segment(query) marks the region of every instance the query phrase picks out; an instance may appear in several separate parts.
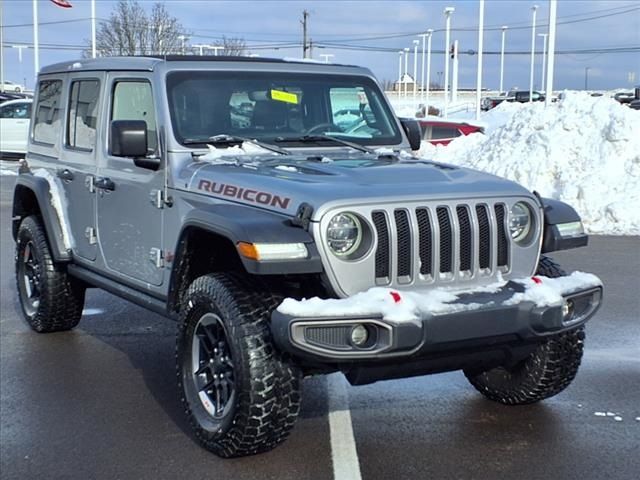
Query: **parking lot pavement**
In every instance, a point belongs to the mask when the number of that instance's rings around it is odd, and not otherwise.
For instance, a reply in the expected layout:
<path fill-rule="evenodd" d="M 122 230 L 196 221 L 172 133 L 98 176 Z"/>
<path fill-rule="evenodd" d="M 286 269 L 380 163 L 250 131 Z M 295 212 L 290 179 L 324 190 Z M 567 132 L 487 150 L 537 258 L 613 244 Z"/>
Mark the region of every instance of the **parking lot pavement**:
<path fill-rule="evenodd" d="M 349 478 L 343 464 L 332 464 L 332 448 L 350 443 L 335 435 L 353 436 L 356 474 L 365 479 L 505 479 L 636 479 L 640 468 L 640 364 L 640 279 L 640 237 L 593 237 L 589 247 L 555 255 L 567 269 L 596 272 L 605 282 L 605 305 L 588 327 L 586 352 L 579 376 L 565 392 L 536 406 L 504 407 L 485 400 L 470 387 L 460 372 L 336 389 L 336 377 L 306 379 L 302 415 L 288 442 L 272 452 L 249 458 L 222 461 L 196 445 L 183 418 L 175 390 L 173 352 L 175 325 L 170 321 L 95 289 L 88 294 L 85 316 L 75 331 L 42 336 L 30 331 L 18 313 L 13 275 L 13 243 L 10 232 L 10 199 L 14 177 L 1 176 L 0 181 L 0 470 L 3 479 L 45 478 L 50 479 L 122 478 L 313 479 Z M 329 407 L 350 415 L 332 416 L 341 422 L 339 429 L 329 422 Z M 606 412 L 618 414 L 623 420 L 617 421 Z"/>

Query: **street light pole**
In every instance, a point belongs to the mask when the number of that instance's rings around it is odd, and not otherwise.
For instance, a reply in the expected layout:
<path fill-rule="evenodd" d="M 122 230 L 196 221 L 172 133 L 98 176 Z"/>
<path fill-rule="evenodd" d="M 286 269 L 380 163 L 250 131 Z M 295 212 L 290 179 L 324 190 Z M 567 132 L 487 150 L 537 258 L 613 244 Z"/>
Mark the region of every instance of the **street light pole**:
<path fill-rule="evenodd" d="M 479 17 L 478 40 L 478 55 L 477 66 L 476 89 L 476 120 L 479 120 L 480 116 L 481 108 L 482 73 L 483 47 L 484 13 L 484 0 L 479 0 Z"/>
<path fill-rule="evenodd" d="M 408 75 L 408 60 L 409 48 L 404 48 L 404 59 L 405 57 L 404 76 L 403 80 L 404 86 L 404 97 L 406 98 L 408 95 L 407 77 Z"/>
<path fill-rule="evenodd" d="M 455 7 L 447 7 L 444 9 L 445 21 L 445 46 L 444 50 L 445 58 L 445 69 L 444 92 L 444 115 L 446 119 L 448 115 L 448 93 L 449 71 L 449 54 L 450 32 L 450 24 L 451 14 L 455 11 Z"/>
<path fill-rule="evenodd" d="M 542 33 L 537 35 L 543 38 L 543 51 L 542 62 L 541 83 L 540 88 L 543 92 L 544 91 L 546 90 L 545 85 L 546 62 L 546 56 L 547 38 L 548 34 L 546 33 Z"/>
<path fill-rule="evenodd" d="M 584 90 L 587 91 L 588 89 L 588 78 L 589 70 L 592 68 L 590 67 L 585 67 L 585 85 Z"/>
<path fill-rule="evenodd" d="M 557 6 L 557 0 L 549 0 L 549 24 L 548 28 L 549 33 L 548 56 L 547 60 L 548 62 L 546 74 L 546 88 L 545 105 L 547 106 L 551 105 L 553 89 L 554 63 L 555 57 L 556 26 Z"/>
<path fill-rule="evenodd" d="M 426 112 L 428 115 L 429 106 L 430 86 L 431 64 L 431 58 L 432 36 L 433 30 L 428 28 L 427 33 L 428 37 L 427 44 L 427 61 L 426 84 L 426 89 L 425 100 Z"/>
<path fill-rule="evenodd" d="M 24 78 L 23 77 L 23 68 L 22 63 L 23 59 L 23 55 L 22 53 L 23 49 L 28 48 L 28 46 L 26 45 L 12 45 L 12 48 L 18 49 L 19 69 L 19 75 L 20 81 L 24 81 L 25 83 L 25 89 L 26 87 L 26 82 Z"/>
<path fill-rule="evenodd" d="M 501 94 L 504 90 L 503 89 L 504 69 L 504 59 L 505 41 L 507 26 L 502 26 L 501 28 L 502 32 L 501 37 L 501 43 L 500 66 L 500 77 L 499 90 Z"/>
<path fill-rule="evenodd" d="M 533 94 L 534 71 L 535 55 L 535 41 L 536 33 L 535 35 L 536 25 L 536 17 L 538 5 L 534 5 L 532 8 L 532 24 L 531 47 L 530 72 L 529 97 L 529 102 L 532 102 Z"/>
<path fill-rule="evenodd" d="M 424 103 L 425 81 L 425 60 L 426 40 L 427 34 L 421 34 L 420 36 L 422 39 L 421 63 L 421 79 L 420 86 L 421 84 L 420 96 L 420 100 L 423 105 Z"/>
<path fill-rule="evenodd" d="M 419 42 L 418 40 L 414 40 L 413 42 L 414 46 L 414 51 L 413 58 L 414 56 L 413 69 L 413 100 L 414 104 L 415 104 L 417 97 L 417 60 L 418 46 Z"/>
<path fill-rule="evenodd" d="M 398 98 L 400 98 L 402 93 L 402 76 L 403 54 L 403 50 L 399 50 L 398 75 L 398 86 L 397 90 L 398 94 Z"/>

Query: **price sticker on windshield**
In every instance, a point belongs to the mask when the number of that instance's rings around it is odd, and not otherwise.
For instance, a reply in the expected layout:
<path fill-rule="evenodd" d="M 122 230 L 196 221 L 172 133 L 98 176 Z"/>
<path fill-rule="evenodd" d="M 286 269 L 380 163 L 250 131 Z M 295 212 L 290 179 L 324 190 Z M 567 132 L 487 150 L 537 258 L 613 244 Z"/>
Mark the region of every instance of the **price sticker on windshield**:
<path fill-rule="evenodd" d="M 299 103 L 297 94 L 283 91 L 277 90 L 272 89 L 270 92 L 272 101 L 273 100 L 288 103 L 295 104 Z"/>

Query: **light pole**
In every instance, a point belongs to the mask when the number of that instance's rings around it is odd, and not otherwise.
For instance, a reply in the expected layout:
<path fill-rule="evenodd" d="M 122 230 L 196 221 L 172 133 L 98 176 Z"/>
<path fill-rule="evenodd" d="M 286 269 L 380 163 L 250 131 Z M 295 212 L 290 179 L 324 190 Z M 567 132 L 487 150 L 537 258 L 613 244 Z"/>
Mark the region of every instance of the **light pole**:
<path fill-rule="evenodd" d="M 506 31 L 508 28 L 506 25 L 501 27 L 502 32 L 501 37 L 501 43 L 500 66 L 500 77 L 499 90 L 501 94 L 503 91 L 504 67 L 504 59 L 505 41 Z"/>
<path fill-rule="evenodd" d="M 185 55 L 186 52 L 185 47 L 186 47 L 185 42 L 189 37 L 188 37 L 185 35 L 180 35 L 179 34 L 178 39 L 181 40 L 181 47 L 182 55 Z"/>
<path fill-rule="evenodd" d="M 546 56 L 547 38 L 548 34 L 546 33 L 542 33 L 537 35 L 543 38 L 543 51 L 542 62 L 541 83 L 540 88 L 542 91 L 546 91 L 545 84 L 546 61 Z"/>
<path fill-rule="evenodd" d="M 426 112 L 428 115 L 429 105 L 430 86 L 431 64 L 431 56 L 432 36 L 433 30 L 428 28 L 427 33 L 428 37 L 427 44 L 427 61 L 426 84 L 426 93 L 425 98 Z"/>
<path fill-rule="evenodd" d="M 482 73 L 483 41 L 484 19 L 484 0 L 479 0 L 479 17 L 478 40 L 478 54 L 477 67 L 476 90 L 476 120 L 479 120 L 480 116 L 481 108 Z"/>
<path fill-rule="evenodd" d="M 413 69 L 413 100 L 414 104 L 415 104 L 417 97 L 417 60 L 418 46 L 419 42 L 418 40 L 414 40 L 413 42 L 414 46 L 414 51 L 413 58 L 414 56 Z"/>
<path fill-rule="evenodd" d="M 12 48 L 18 49 L 19 69 L 19 76 L 20 80 L 24 81 L 25 85 L 25 89 L 26 87 L 26 81 L 23 77 L 23 72 L 22 61 L 23 57 L 22 53 L 23 49 L 28 48 L 28 46 L 26 45 L 12 45 Z"/>
<path fill-rule="evenodd" d="M 534 71 L 535 53 L 535 41 L 536 33 L 535 35 L 536 25 L 536 17 L 538 5 L 534 5 L 532 8 L 532 24 L 531 47 L 530 72 L 529 97 L 529 102 L 532 102 L 533 94 Z"/>
<path fill-rule="evenodd" d="M 584 90 L 587 91 L 588 89 L 588 78 L 589 70 L 592 68 L 590 67 L 585 67 L 585 85 Z"/>
<path fill-rule="evenodd" d="M 409 48 L 404 48 L 404 58 L 405 60 L 404 65 L 405 63 L 404 70 L 404 76 L 403 80 L 404 84 L 404 97 L 406 98 L 408 95 L 407 77 L 408 75 L 408 60 Z"/>
<path fill-rule="evenodd" d="M 398 94 L 398 98 L 400 98 L 402 91 L 402 74 L 403 54 L 403 50 L 399 50 L 398 75 L 398 89 L 397 87 Z"/>
<path fill-rule="evenodd" d="M 451 14 L 455 11 L 455 7 L 446 7 L 443 12 L 445 16 L 445 46 L 444 50 L 445 60 L 444 100 L 444 113 L 445 119 L 448 115 L 448 93 L 449 71 L 449 54 L 450 32 L 450 24 Z"/>
<path fill-rule="evenodd" d="M 556 18 L 557 14 L 557 0 L 549 0 L 549 22 L 548 29 L 549 35 L 548 52 L 548 56 L 547 60 L 548 62 L 546 74 L 546 86 L 545 105 L 547 106 L 551 105 L 553 89 L 554 63 L 555 57 Z"/>

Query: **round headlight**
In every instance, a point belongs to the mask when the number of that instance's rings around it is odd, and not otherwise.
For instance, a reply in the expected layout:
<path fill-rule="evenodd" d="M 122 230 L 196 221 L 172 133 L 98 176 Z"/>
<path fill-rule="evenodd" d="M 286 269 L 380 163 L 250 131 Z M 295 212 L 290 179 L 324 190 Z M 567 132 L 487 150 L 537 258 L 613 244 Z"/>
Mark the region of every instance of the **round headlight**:
<path fill-rule="evenodd" d="M 526 239 L 531 229 L 532 221 L 532 216 L 529 208 L 524 202 L 518 202 L 512 206 L 509 216 L 509 228 L 512 238 L 516 243 Z"/>
<path fill-rule="evenodd" d="M 327 230 L 327 242 L 332 252 L 338 256 L 346 256 L 356 251 L 360 245 L 362 238 L 362 227 L 360 221 L 355 215 L 348 213 L 341 213 L 334 216 L 330 221 Z"/>

